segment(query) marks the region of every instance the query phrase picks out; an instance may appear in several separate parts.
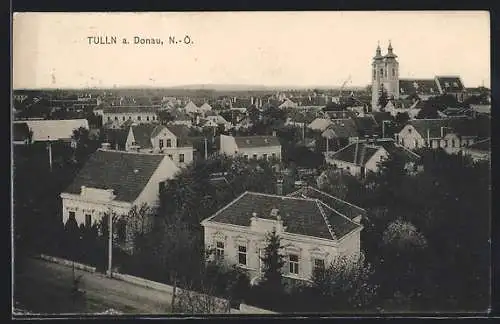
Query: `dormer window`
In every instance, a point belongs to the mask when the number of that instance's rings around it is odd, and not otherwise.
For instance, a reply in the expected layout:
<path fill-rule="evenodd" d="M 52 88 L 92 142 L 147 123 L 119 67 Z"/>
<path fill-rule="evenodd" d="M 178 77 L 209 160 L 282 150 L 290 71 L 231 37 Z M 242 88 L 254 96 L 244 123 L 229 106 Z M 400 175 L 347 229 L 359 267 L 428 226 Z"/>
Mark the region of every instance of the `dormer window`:
<path fill-rule="evenodd" d="M 172 147 L 172 143 L 171 139 L 167 139 L 166 142 L 166 147 L 170 147 L 168 148 Z"/>

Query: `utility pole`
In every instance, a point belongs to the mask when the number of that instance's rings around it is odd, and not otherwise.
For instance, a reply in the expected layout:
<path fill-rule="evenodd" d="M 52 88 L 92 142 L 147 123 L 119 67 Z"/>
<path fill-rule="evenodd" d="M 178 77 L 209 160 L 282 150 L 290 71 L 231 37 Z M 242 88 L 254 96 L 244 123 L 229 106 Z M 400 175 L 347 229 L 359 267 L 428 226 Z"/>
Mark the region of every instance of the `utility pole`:
<path fill-rule="evenodd" d="M 109 221 L 108 230 L 108 275 L 111 279 L 112 275 L 112 232 L 113 234 L 112 227 L 112 216 L 111 212 L 108 216 L 108 223 Z"/>
<path fill-rule="evenodd" d="M 50 136 L 48 136 L 48 149 L 49 159 L 49 163 L 50 171 L 52 171 L 52 154 L 51 143 Z"/>
<path fill-rule="evenodd" d="M 205 150 L 205 160 L 209 159 L 208 158 L 207 145 L 207 139 L 205 136 L 204 140 Z"/>

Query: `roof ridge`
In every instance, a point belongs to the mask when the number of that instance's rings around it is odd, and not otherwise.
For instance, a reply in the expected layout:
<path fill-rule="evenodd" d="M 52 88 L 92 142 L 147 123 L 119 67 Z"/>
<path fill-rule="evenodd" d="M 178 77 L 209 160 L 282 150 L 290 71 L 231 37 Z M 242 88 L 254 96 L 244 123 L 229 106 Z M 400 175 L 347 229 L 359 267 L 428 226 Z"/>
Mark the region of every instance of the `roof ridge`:
<path fill-rule="evenodd" d="M 248 190 L 248 194 L 250 194 L 264 196 L 276 198 L 286 199 L 290 199 L 306 201 L 312 201 L 315 199 L 311 198 L 305 198 L 293 197 L 285 195 L 280 195 L 264 193 L 249 191 Z"/>
<path fill-rule="evenodd" d="M 329 232 L 332 237 L 333 240 L 337 240 L 337 238 L 333 229 L 333 227 L 330 223 L 320 203 L 322 203 L 317 199 L 315 199 L 316 204 L 327 226 Z"/>
<path fill-rule="evenodd" d="M 319 200 L 319 202 L 327 208 L 331 210 L 344 218 L 350 222 L 352 222 L 353 224 L 360 225 L 358 224 L 353 221 L 348 217 L 341 213 L 337 210 L 333 208 L 330 206 L 329 206 L 325 203 Z"/>
<path fill-rule="evenodd" d="M 363 209 L 361 210 L 366 211 L 365 209 L 353 204 L 339 198 L 329 194 L 316 188 L 311 186 L 307 186 L 306 188 L 312 188 L 314 190 L 327 196 L 335 199 L 342 202 L 354 207 L 358 208 L 359 209 Z"/>

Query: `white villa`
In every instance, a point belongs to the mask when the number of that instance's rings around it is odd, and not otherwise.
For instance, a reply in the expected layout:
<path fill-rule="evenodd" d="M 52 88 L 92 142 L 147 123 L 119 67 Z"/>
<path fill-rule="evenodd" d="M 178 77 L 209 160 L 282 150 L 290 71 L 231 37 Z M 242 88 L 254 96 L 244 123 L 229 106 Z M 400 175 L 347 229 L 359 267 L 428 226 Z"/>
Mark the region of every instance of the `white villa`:
<path fill-rule="evenodd" d="M 262 268 L 261 257 L 264 249 L 267 244 L 266 235 L 274 229 L 279 236 L 286 262 L 283 273 L 284 277 L 304 281 L 309 281 L 315 268 L 321 268 L 327 266 L 336 258 L 343 255 L 353 259 L 360 258 L 360 233 L 363 226 L 343 214 L 344 209 L 358 209 L 353 214 L 363 214 L 360 208 L 338 200 L 336 202 L 343 205 L 343 209 L 328 204 L 329 200 L 324 201 L 317 198 L 310 198 L 298 191 L 294 196 L 282 196 L 251 192 L 245 192 L 212 216 L 202 221 L 204 229 L 204 237 L 207 248 L 215 250 L 215 258 L 220 262 L 236 265 L 249 271 L 253 283 L 257 283 L 262 275 Z"/>
<path fill-rule="evenodd" d="M 240 155 L 248 159 L 276 159 L 281 160 L 281 144 L 276 136 L 236 136 L 236 137 L 225 135 L 220 135 L 220 153 L 232 156 Z"/>

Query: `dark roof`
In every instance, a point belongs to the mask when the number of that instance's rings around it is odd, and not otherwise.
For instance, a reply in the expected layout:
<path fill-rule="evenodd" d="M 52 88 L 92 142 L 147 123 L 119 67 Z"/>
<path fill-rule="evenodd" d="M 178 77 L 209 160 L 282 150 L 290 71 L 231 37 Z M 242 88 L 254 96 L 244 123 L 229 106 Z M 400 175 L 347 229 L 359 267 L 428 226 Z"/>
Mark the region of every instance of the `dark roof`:
<path fill-rule="evenodd" d="M 439 90 L 435 80 L 433 79 L 400 79 L 399 81 L 400 95 L 421 94 L 435 95 L 439 95 Z"/>
<path fill-rule="evenodd" d="M 136 113 L 140 112 L 147 113 L 155 113 L 162 107 L 156 106 L 107 106 L 103 108 L 103 113 Z"/>
<path fill-rule="evenodd" d="M 13 135 L 14 141 L 23 141 L 29 138 L 29 133 L 30 131 L 27 123 L 14 123 L 13 126 Z"/>
<path fill-rule="evenodd" d="M 359 216 L 365 217 L 367 213 L 366 210 L 362 208 L 349 203 L 341 199 L 328 194 L 310 186 L 307 186 L 303 188 L 288 195 L 290 197 L 318 199 L 325 203 L 332 208 L 336 210 L 351 220 Z"/>
<path fill-rule="evenodd" d="M 242 226 L 250 226 L 252 214 L 255 212 L 258 218 L 269 219 L 275 218 L 271 214 L 271 209 L 278 209 L 283 223 L 286 228 L 286 232 L 296 234 L 327 239 L 338 239 L 342 237 L 360 226 L 322 203 L 318 200 L 310 199 L 271 195 L 251 192 L 245 192 L 241 196 L 211 217 L 208 221 L 231 224 Z M 331 233 L 328 225 L 331 225 Z"/>
<path fill-rule="evenodd" d="M 436 80 L 440 85 L 443 92 L 460 92 L 465 90 L 465 88 L 459 76 L 436 76 Z"/>
<path fill-rule="evenodd" d="M 112 146 L 110 147 L 114 147 L 118 144 L 119 147 L 124 148 L 126 143 L 126 141 L 129 131 L 129 129 L 110 129 L 104 128 L 103 130 L 104 140 Z"/>
<path fill-rule="evenodd" d="M 76 176 L 72 183 L 64 192 L 74 194 L 80 194 L 81 190 L 81 186 L 103 189 L 113 189 L 117 201 L 131 202 L 135 201 L 147 184 L 151 177 L 166 155 L 144 154 L 116 151 L 97 150 L 89 158 L 83 167 Z"/>
<path fill-rule="evenodd" d="M 416 162 L 420 160 L 420 156 L 417 154 L 394 142 L 396 141 L 392 140 L 384 140 L 386 139 L 377 141 L 376 145 L 380 145 L 381 146 L 391 155 L 399 156 L 401 158 L 408 162 Z"/>
<path fill-rule="evenodd" d="M 236 144 L 239 148 L 261 147 L 270 146 L 279 146 L 281 145 L 278 138 L 274 136 L 236 136 L 238 137 L 234 137 Z"/>
<path fill-rule="evenodd" d="M 371 114 L 377 123 L 377 124 L 381 125 L 384 120 L 392 120 L 394 119 L 390 113 L 391 112 L 372 112 Z"/>
<path fill-rule="evenodd" d="M 177 138 L 179 142 L 178 145 L 181 146 L 188 146 L 192 145 L 192 140 L 190 136 L 189 137 L 190 129 L 185 125 L 181 125 L 169 124 L 168 126 L 167 124 L 167 129 L 173 133 Z"/>
<path fill-rule="evenodd" d="M 356 112 L 347 110 L 343 110 L 345 111 L 324 111 L 325 114 L 331 119 L 335 119 L 350 118 L 355 117 L 357 116 Z"/>
<path fill-rule="evenodd" d="M 151 138 L 155 135 L 159 133 L 165 126 L 154 124 L 140 124 L 132 126 L 132 130 L 136 143 L 142 148 L 152 148 Z"/>
<path fill-rule="evenodd" d="M 441 138 L 441 127 L 447 127 L 446 132 L 452 130 L 461 136 L 477 136 L 479 132 L 479 125 L 473 120 L 466 118 L 448 118 L 444 119 L 415 119 L 408 122 L 408 124 L 412 125 L 422 137 L 427 138 L 427 131 L 429 131 L 429 138 Z"/>
<path fill-rule="evenodd" d="M 335 152 L 331 152 L 328 157 L 336 160 L 343 161 L 355 164 L 359 166 L 364 166 L 369 159 L 380 149 L 380 146 L 370 145 L 360 142 L 361 143 L 356 142 L 349 145 Z"/>
<path fill-rule="evenodd" d="M 366 116 L 360 117 L 354 117 L 353 120 L 355 124 L 357 130 L 360 135 L 370 135 L 376 132 L 377 128 L 378 128 L 378 124 L 374 117 L 370 115 Z"/>
<path fill-rule="evenodd" d="M 475 143 L 466 147 L 469 149 L 481 151 L 486 151 L 490 152 L 491 150 L 491 140 L 489 137 L 488 139 L 482 140 Z"/>
<path fill-rule="evenodd" d="M 345 138 L 358 137 L 359 135 L 354 120 L 349 118 L 350 119 L 331 119 L 331 123 L 323 133 L 323 136 L 326 136 L 330 138 Z"/>

